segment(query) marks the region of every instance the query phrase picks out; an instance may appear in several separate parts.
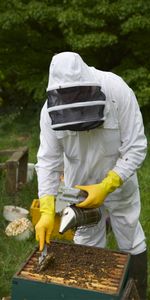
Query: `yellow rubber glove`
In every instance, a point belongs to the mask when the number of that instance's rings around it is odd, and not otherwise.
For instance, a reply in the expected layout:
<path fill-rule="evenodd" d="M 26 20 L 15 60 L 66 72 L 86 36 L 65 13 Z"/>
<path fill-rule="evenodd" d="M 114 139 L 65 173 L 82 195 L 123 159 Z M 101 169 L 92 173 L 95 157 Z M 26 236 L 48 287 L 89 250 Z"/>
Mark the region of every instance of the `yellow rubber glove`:
<path fill-rule="evenodd" d="M 88 194 L 88 196 L 82 203 L 75 205 L 82 208 L 96 208 L 100 206 L 104 201 L 108 194 L 112 192 L 122 184 L 123 182 L 119 175 L 113 171 L 109 171 L 108 175 L 107 176 L 101 183 L 92 185 L 84 186 L 78 186 L 80 185 L 74 186 L 77 188 L 86 191 Z"/>
<path fill-rule="evenodd" d="M 55 210 L 55 199 L 53 195 L 47 195 L 41 198 L 40 199 L 40 211 L 41 215 L 40 219 L 36 225 L 35 227 L 36 235 L 36 240 L 39 241 L 39 250 L 42 251 L 44 247 L 45 241 L 48 245 L 50 242 L 50 237 L 54 226 Z"/>

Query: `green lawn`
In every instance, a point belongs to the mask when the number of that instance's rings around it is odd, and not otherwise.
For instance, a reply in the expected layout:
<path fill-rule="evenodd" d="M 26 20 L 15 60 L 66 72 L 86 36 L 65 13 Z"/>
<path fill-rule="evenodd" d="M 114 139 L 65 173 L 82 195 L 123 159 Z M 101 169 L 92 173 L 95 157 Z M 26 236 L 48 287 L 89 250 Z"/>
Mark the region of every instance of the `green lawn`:
<path fill-rule="evenodd" d="M 5 188 L 5 172 L 0 170 L 0 187 L 1 191 L 0 198 L 0 212 L 1 216 L 0 221 L 0 299 L 4 296 L 10 295 L 11 281 L 13 274 L 17 271 L 19 267 L 26 259 L 34 248 L 36 244 L 33 236 L 30 240 L 24 242 L 20 242 L 10 238 L 7 238 L 5 234 L 5 230 L 7 223 L 2 216 L 3 210 L 3 206 L 7 204 L 14 204 L 29 209 L 33 199 L 37 197 L 37 186 L 36 177 L 35 175 L 33 181 L 28 184 L 14 196 L 7 195 Z M 36 162 L 36 155 L 39 143 L 38 139 L 39 133 L 39 114 L 32 115 L 32 111 L 28 115 L 20 113 L 11 115 L 6 117 L 0 117 L 0 141 L 1 149 L 12 148 L 28 145 L 29 149 L 29 162 Z M 142 167 L 138 172 L 141 192 L 142 206 L 141 220 L 147 239 L 148 249 L 150 249 L 150 208 L 149 202 L 150 188 L 150 173 L 149 169 L 150 161 L 150 151 Z M 115 243 L 112 234 L 109 232 L 108 238 L 109 240 L 108 247 L 115 248 Z M 149 277 L 149 288 L 150 286 L 150 275 Z M 149 289 L 149 300 L 150 298 L 150 287 Z M 148 133 L 149 128 L 147 125 L 147 131 Z M 148 139 L 150 138 L 147 132 Z M 150 256 L 150 250 L 149 251 L 149 258 Z"/>

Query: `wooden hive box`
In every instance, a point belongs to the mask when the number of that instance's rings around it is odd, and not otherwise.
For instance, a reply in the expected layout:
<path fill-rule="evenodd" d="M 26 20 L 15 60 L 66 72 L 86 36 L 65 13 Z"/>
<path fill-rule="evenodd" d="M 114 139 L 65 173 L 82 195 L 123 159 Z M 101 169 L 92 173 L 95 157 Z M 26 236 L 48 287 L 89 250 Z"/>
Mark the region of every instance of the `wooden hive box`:
<path fill-rule="evenodd" d="M 36 249 L 21 268 L 14 276 L 12 282 L 12 300 L 59 300 L 63 299 L 68 300 L 95 300 L 106 299 L 110 300 L 117 299 L 121 299 L 125 284 L 127 280 L 128 274 L 130 255 L 122 252 L 117 252 L 105 249 L 79 245 L 69 243 L 52 241 L 48 249 L 48 254 L 53 254 L 53 259 L 49 263 L 49 264 L 44 271 L 39 271 L 38 260 L 40 252 Z"/>

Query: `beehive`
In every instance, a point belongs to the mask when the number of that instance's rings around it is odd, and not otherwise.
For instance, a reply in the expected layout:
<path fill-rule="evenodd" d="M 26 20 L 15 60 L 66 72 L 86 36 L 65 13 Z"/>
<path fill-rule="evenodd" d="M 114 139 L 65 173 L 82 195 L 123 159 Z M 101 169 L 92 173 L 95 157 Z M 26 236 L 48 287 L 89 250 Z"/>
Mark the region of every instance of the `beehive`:
<path fill-rule="evenodd" d="M 38 259 L 40 254 L 37 248 L 31 255 L 26 262 L 13 278 L 12 283 L 12 300 L 58 300 L 63 299 L 70 300 L 81 300 L 116 299 L 120 299 L 127 279 L 129 263 L 129 255 L 125 253 L 112 251 L 98 248 L 53 241 L 48 249 L 48 253 L 53 255 L 54 259 L 49 264 L 46 270 L 39 272 Z"/>

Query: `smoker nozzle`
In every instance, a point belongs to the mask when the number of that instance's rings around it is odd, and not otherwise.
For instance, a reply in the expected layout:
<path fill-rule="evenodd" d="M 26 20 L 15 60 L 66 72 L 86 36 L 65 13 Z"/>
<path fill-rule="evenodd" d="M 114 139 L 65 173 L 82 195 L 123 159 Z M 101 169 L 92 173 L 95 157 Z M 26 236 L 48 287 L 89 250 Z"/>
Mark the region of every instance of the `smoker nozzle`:
<path fill-rule="evenodd" d="M 69 229 L 70 229 L 74 228 L 75 224 L 75 220 L 76 218 L 74 210 L 70 207 L 65 207 L 67 208 L 63 209 L 61 219 L 59 231 L 60 234 L 62 234 L 68 230 Z"/>

